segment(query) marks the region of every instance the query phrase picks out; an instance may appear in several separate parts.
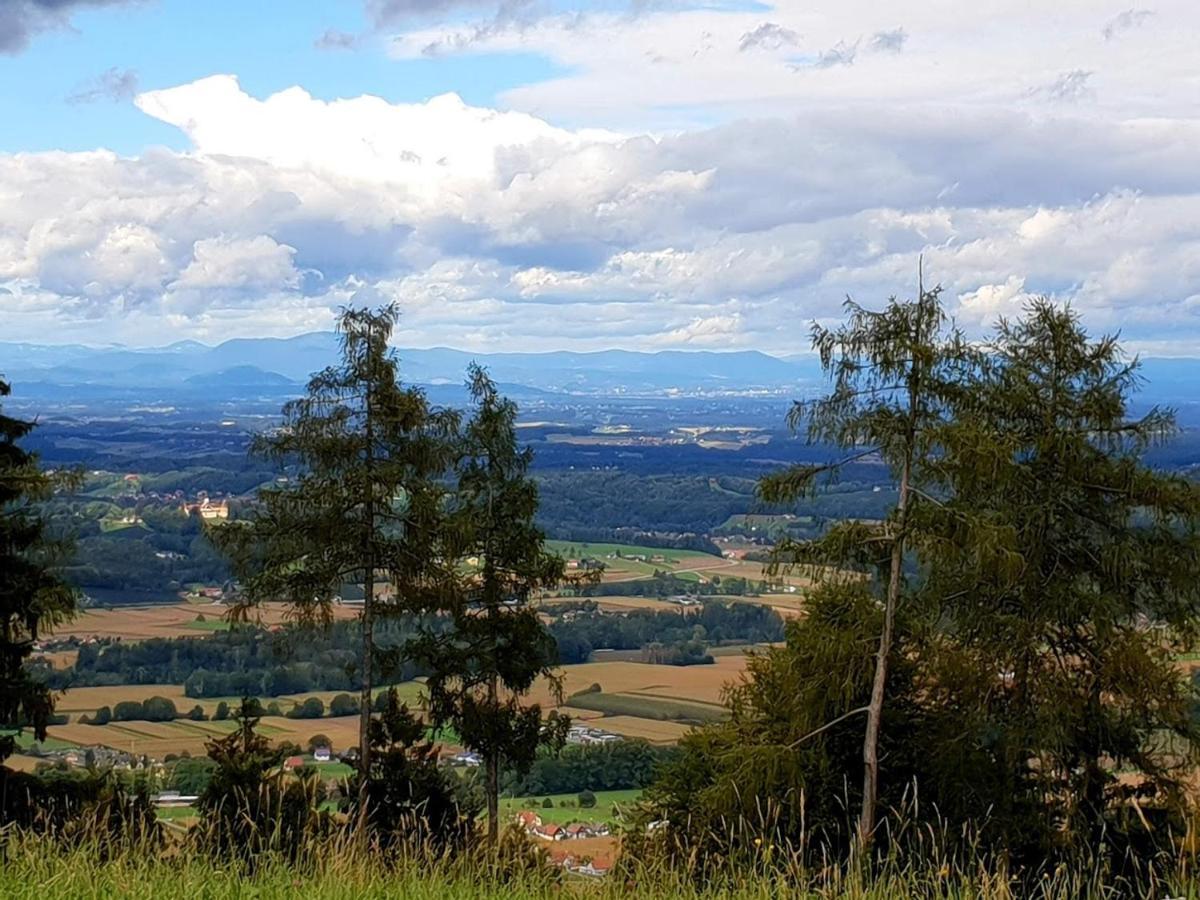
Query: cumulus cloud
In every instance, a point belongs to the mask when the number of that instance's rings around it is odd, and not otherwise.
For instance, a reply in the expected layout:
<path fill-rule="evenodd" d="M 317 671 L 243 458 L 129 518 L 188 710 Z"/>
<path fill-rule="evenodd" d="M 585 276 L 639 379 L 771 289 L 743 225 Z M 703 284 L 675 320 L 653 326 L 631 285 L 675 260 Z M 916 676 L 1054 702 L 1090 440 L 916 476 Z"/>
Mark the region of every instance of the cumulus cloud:
<path fill-rule="evenodd" d="M 97 102 L 103 100 L 118 102 L 132 99 L 138 90 L 139 79 L 136 71 L 113 67 L 90 81 L 81 85 L 70 95 L 66 98 L 68 103 L 76 104 Z"/>
<path fill-rule="evenodd" d="M 25 49 L 34 35 L 43 31 L 70 27 L 72 14 L 82 9 L 135 4 L 142 0 L 4 0 L 0 5 L 0 53 L 17 53 Z"/>
<path fill-rule="evenodd" d="M 192 259 L 168 287 L 170 291 L 258 290 L 297 287 L 298 275 L 292 263 L 296 248 L 280 244 L 268 235 L 259 235 L 252 238 L 207 238 L 196 241 L 193 246 Z"/>
<path fill-rule="evenodd" d="M 1003 284 L 985 284 L 973 290 L 960 294 L 958 298 L 958 318 L 961 323 L 970 323 L 984 328 L 1002 317 L 1011 318 L 1019 314 L 1026 303 L 1031 299 L 1031 295 L 1025 291 L 1025 278 L 1012 274 Z"/>
<path fill-rule="evenodd" d="M 689 323 L 667 330 L 649 339 L 649 346 L 680 347 L 691 349 L 711 348 L 728 349 L 741 344 L 740 333 L 742 325 L 741 313 L 694 318 Z"/>
<path fill-rule="evenodd" d="M 979 35 L 977 15 L 964 6 L 906 12 L 905 28 L 922 39 L 910 47 L 867 0 L 799 8 L 779 3 L 765 23 L 804 37 L 795 47 L 770 30 L 742 51 L 741 40 L 765 25 L 760 9 L 648 7 L 634 25 L 621 11 L 545 15 L 484 34 L 474 25 L 403 25 L 389 46 L 398 57 L 417 58 L 435 41 L 448 53 L 536 53 L 556 64 L 557 75 L 505 92 L 495 108 L 470 105 L 452 93 L 412 104 L 365 96 L 324 102 L 297 86 L 266 97 L 251 96 L 228 74 L 137 96 L 137 108 L 187 135 L 188 151 L 152 150 L 131 158 L 100 152 L 0 154 L 0 303 L 8 332 L 23 338 L 139 341 L 144 334 L 216 338 L 327 327 L 338 305 L 393 300 L 403 308 L 402 343 L 487 349 L 745 346 L 787 352 L 805 350 L 807 321 L 835 319 L 846 293 L 870 304 L 916 285 L 916 257 L 924 252 L 928 277 L 944 284 L 954 312 L 974 330 L 1038 292 L 1070 300 L 1094 328 L 1120 328 L 1136 344 L 1200 350 L 1200 169 L 1200 101 L 1188 91 L 1186 29 L 1162 34 L 1160 52 L 1145 58 L 1134 41 L 1102 42 L 1082 0 L 1069 0 L 1091 38 L 1063 57 L 1034 20 L 1052 14 L 1021 4 L 1016 28 Z M 839 48 L 854 61 L 819 68 L 815 48 Z M 1076 103 L 1096 81 L 1104 87 L 1097 102 Z M 788 62 L 805 63 L 804 76 L 781 77 Z"/>

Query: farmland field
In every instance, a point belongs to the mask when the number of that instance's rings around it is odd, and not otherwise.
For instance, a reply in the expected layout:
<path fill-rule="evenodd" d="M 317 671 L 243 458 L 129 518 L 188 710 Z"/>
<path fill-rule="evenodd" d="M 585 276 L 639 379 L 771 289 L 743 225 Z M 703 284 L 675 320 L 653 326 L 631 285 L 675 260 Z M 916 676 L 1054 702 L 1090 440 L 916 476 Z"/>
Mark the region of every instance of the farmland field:
<path fill-rule="evenodd" d="M 590 663 L 563 667 L 564 701 L 560 704 L 545 681 L 535 686 L 532 698 L 546 709 L 560 708 L 566 713 L 615 733 L 660 742 L 674 742 L 690 728 L 683 720 L 704 721 L 720 717 L 719 704 L 723 686 L 743 673 L 746 660 L 741 652 L 718 656 L 714 665 L 685 667 L 663 666 L 624 661 Z M 182 686 L 161 684 L 76 688 L 63 694 L 58 709 L 71 717 L 67 724 L 50 726 L 51 746 L 100 744 L 157 758 L 186 751 L 194 755 L 203 754 L 206 742 L 231 730 L 232 722 L 176 720 L 171 722 L 119 721 L 100 726 L 79 723 L 80 716 L 125 700 L 143 700 L 156 695 L 172 699 L 181 713 L 199 703 L 210 716 L 221 699 L 196 700 L 184 696 Z M 357 744 L 358 717 L 352 716 L 303 719 L 269 716 L 262 718 L 262 732 L 275 741 L 290 741 L 305 747 L 310 736 L 321 732 L 331 739 L 335 752 Z M 419 707 L 422 687 L 418 681 L 398 686 L 404 700 Z M 276 698 L 284 706 L 316 695 L 328 704 L 335 691 Z M 595 684 L 601 685 L 601 692 L 568 699 Z M 237 698 L 224 698 L 233 706 Z M 449 745 L 453 736 L 442 740 Z"/>
<path fill-rule="evenodd" d="M 547 541 L 547 548 L 567 559 L 597 559 L 605 566 L 601 581 L 607 582 L 626 581 L 652 577 L 656 570 L 670 572 L 686 577 L 685 573 L 724 569 L 733 564 L 721 557 L 699 551 L 657 548 L 632 545 L 575 541 Z M 690 576 L 698 580 L 700 575 Z"/>
<path fill-rule="evenodd" d="M 49 732 L 53 738 L 85 746 L 99 744 L 117 749 L 161 759 L 168 753 L 179 754 L 186 751 L 195 756 L 204 754 L 206 742 L 232 731 L 234 722 L 193 722 L 186 720 L 155 723 L 139 721 L 112 723 L 100 726 L 72 723 L 50 727 Z M 274 742 L 288 741 L 304 747 L 311 736 L 319 733 L 328 736 L 336 752 L 358 744 L 358 716 L 312 719 L 294 719 L 267 716 L 260 721 L 260 731 Z"/>
<path fill-rule="evenodd" d="M 590 709 L 602 712 L 607 716 L 621 716 L 695 724 L 722 720 L 725 716 L 722 707 L 669 698 L 661 698 L 650 692 L 619 693 L 592 692 L 575 695 L 568 700 L 576 708 Z"/>
<path fill-rule="evenodd" d="M 657 720 L 628 716 L 607 716 L 597 720 L 591 720 L 588 724 L 628 738 L 640 738 L 652 743 L 669 744 L 676 742 L 691 730 L 692 726 L 677 722 Z"/>
<path fill-rule="evenodd" d="M 136 606 L 84 610 L 74 619 L 55 628 L 49 636 L 60 638 L 71 636 L 86 638 L 91 636 L 120 638 L 124 640 L 141 640 L 158 637 L 201 637 L 207 631 L 223 628 L 227 607 L 217 603 L 180 603 L 175 604 Z M 265 604 L 250 614 L 265 626 L 279 625 L 287 621 L 287 608 L 284 603 Z M 350 606 L 334 606 L 333 611 L 334 618 L 343 619 L 357 617 L 358 608 Z"/>
<path fill-rule="evenodd" d="M 511 821 L 519 813 L 526 810 L 535 812 L 546 823 L 566 824 L 572 822 L 603 822 L 614 824 L 620 823 L 619 811 L 622 807 L 629 808 L 639 801 L 642 790 L 595 791 L 596 805 L 587 809 L 579 807 L 577 794 L 548 795 L 553 804 L 553 808 L 545 808 L 543 804 L 546 797 L 502 798 L 500 806 L 501 821 Z"/>

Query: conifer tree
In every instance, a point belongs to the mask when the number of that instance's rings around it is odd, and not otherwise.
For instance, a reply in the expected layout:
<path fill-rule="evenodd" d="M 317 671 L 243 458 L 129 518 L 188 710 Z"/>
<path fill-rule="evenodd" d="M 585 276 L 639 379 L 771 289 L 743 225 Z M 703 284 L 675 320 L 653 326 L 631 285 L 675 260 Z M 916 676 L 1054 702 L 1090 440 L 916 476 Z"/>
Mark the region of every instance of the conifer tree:
<path fill-rule="evenodd" d="M 529 768 L 540 744 L 559 742 L 565 737 L 566 719 L 553 714 L 544 725 L 540 706 L 522 701 L 539 677 L 555 683 L 556 644 L 528 602 L 536 592 L 564 582 L 565 560 L 545 550 L 543 533 L 534 522 L 538 501 L 536 482 L 528 475 L 532 452 L 519 447 L 515 429 L 516 405 L 499 394 L 484 369 L 472 366 L 469 384 L 476 410 L 464 429 L 462 455 L 457 467 L 452 556 L 466 562 L 460 592 L 450 610 L 454 626 L 448 633 L 422 637 L 415 652 L 432 671 L 426 685 L 431 721 L 455 728 L 464 746 L 483 755 L 485 765 L 489 837 L 494 845 L 498 832 L 499 773 L 502 762 L 519 771 Z"/>
<path fill-rule="evenodd" d="M 1200 617 L 1200 492 L 1193 481 L 1146 466 L 1144 452 L 1176 430 L 1173 414 L 1157 408 L 1133 417 L 1127 404 L 1138 383 L 1138 362 L 1124 357 L 1114 337 L 1089 338 L 1074 312 L 1037 299 L 1016 322 L 1002 321 L 969 385 L 971 415 L 960 415 L 929 475 L 945 505 L 928 508 L 924 526 L 933 536 L 924 553 L 928 576 L 921 593 L 947 633 L 925 676 L 929 705 L 940 708 L 945 755 L 941 768 L 957 787 L 943 791 L 948 802 L 963 801 L 965 816 L 986 814 L 1035 855 L 1062 843 L 1093 851 L 1141 829 L 1149 818 L 1181 810 L 1184 787 L 1200 746 L 1196 690 L 1175 659 L 1196 649 Z M 985 529 L 962 524 L 985 521 Z"/>
<path fill-rule="evenodd" d="M 957 332 L 947 328 L 939 298 L 940 288 L 926 290 L 921 282 L 915 301 L 890 300 L 885 309 L 874 313 L 847 299 L 848 323 L 833 330 L 814 324 L 811 342 L 832 385 L 831 393 L 816 400 L 796 402 L 789 414 L 789 424 L 796 429 L 804 428 L 810 443 L 835 445 L 847 454 L 829 464 L 796 466 L 764 478 L 759 485 L 760 498 L 771 503 L 793 502 L 853 462 L 876 456 L 888 466 L 899 487 L 894 511 L 879 526 L 857 522 L 838 523 L 816 542 L 780 541 L 773 555 L 773 567 L 812 564 L 863 572 L 877 590 L 883 613 L 869 703 L 857 711 L 866 715 L 863 749 L 863 782 L 858 831 L 860 846 L 869 845 L 875 829 L 879 779 L 879 745 L 897 610 L 905 584 L 904 563 L 913 541 L 912 509 L 923 495 L 917 487 L 923 468 L 937 452 L 941 432 L 947 422 L 948 398 L 961 371 L 973 357 Z"/>
<path fill-rule="evenodd" d="M 361 616 L 359 767 L 364 774 L 370 770 L 372 689 L 377 682 L 374 630 L 379 616 L 440 607 L 439 592 L 453 585 L 445 576 L 439 546 L 444 516 L 442 479 L 453 457 L 456 415 L 432 408 L 421 390 L 399 383 L 397 359 L 387 346 L 399 313 L 392 305 L 377 311 L 346 309 L 340 317 L 341 362 L 312 376 L 304 396 L 285 405 L 280 427 L 254 440 L 252 451 L 288 467 L 288 483 L 261 489 L 254 517 L 244 527 L 234 523 L 212 529 L 212 537 L 229 554 L 242 583 L 246 607 L 262 600 L 287 600 L 300 622 L 329 622 L 334 599 L 361 586 L 363 601 Z M 365 815 L 367 778 L 360 778 L 360 809 Z"/>
<path fill-rule="evenodd" d="M 0 725 L 30 728 L 37 739 L 43 740 L 55 705 L 49 688 L 31 676 L 24 665 L 41 631 L 71 617 L 76 609 L 76 592 L 56 575 L 53 567 L 63 559 L 68 547 L 50 537 L 36 504 L 50 496 L 58 485 L 73 480 L 68 476 L 54 476 L 41 470 L 36 455 L 22 448 L 18 443 L 32 431 L 37 423 L 0 414 Z M 15 740 L 11 734 L 0 734 L 0 763 L 14 752 Z M 10 384 L 0 380 L 0 398 L 10 395 Z"/>

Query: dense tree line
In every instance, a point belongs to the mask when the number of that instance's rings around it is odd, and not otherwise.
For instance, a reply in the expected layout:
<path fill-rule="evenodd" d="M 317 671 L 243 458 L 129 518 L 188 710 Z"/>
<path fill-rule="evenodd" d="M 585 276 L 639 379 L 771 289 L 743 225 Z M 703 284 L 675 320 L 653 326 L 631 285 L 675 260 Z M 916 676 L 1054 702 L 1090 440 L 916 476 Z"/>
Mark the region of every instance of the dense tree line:
<path fill-rule="evenodd" d="M 781 507 L 764 504 L 755 492 L 756 481 L 741 474 L 709 476 L 674 474 L 642 474 L 624 470 L 567 470 L 538 473 L 541 501 L 537 519 L 551 537 L 565 540 L 626 542 L 718 553 L 706 536 L 734 515 L 783 511 Z M 812 517 L 825 524 L 844 518 L 883 518 L 889 508 L 890 494 L 874 489 L 887 483 L 887 472 L 880 466 L 858 466 L 833 491 L 806 499 L 785 511 Z M 655 544 L 654 532 L 674 534 Z M 682 465 L 678 471 L 691 471 Z"/>
<path fill-rule="evenodd" d="M 522 797 L 597 791 L 644 788 L 652 782 L 662 766 L 679 756 L 676 747 L 652 745 L 642 740 L 628 740 L 604 745 L 569 745 L 559 753 L 542 752 L 525 774 L 509 770 L 501 781 L 505 794 Z"/>
<path fill-rule="evenodd" d="M 38 668 L 51 688 L 135 684 L 183 684 L 186 696 L 197 698 L 237 696 L 274 697 L 312 691 L 351 691 L 357 688 L 356 645 L 359 633 L 355 622 L 338 621 L 325 628 L 291 627 L 276 632 L 242 625 L 204 638 L 157 638 L 101 646 L 82 644 L 73 667 L 62 669 Z M 773 610 L 752 604 L 707 602 L 702 610 L 631 611 L 628 615 L 601 615 L 593 605 L 583 605 L 584 613 L 572 621 L 557 620 L 550 629 L 561 663 L 585 662 L 593 649 L 639 649 L 651 643 L 674 644 L 698 639 L 710 644 L 776 641 L 782 638 L 782 622 Z M 392 619 L 377 624 L 376 635 L 383 649 L 398 647 L 421 629 L 445 630 L 446 622 Z M 385 654 L 380 677 L 394 683 L 426 675 L 429 669 L 413 659 L 390 662 Z M 358 710 L 357 702 L 346 702 L 338 708 Z"/>
<path fill-rule="evenodd" d="M 184 685 L 187 696 L 199 698 L 247 695 L 269 697 L 316 690 L 354 690 L 356 674 L 355 645 L 358 639 L 356 622 L 339 621 L 324 628 L 291 627 L 277 632 L 243 625 L 202 638 L 158 638 L 106 646 L 83 645 L 72 668 L 46 671 L 47 682 L 53 687 L 164 683 Z M 395 646 L 413 632 L 414 625 L 389 620 L 376 626 L 382 645 Z M 395 681 L 408 680 L 422 673 L 413 663 L 406 663 L 385 674 Z"/>
<path fill-rule="evenodd" d="M 558 646 L 559 660 L 564 663 L 586 662 L 597 649 L 622 650 L 641 649 L 651 644 L 677 645 L 695 641 L 704 644 L 775 642 L 783 639 L 783 621 L 775 610 L 757 604 L 706 602 L 698 611 L 694 608 L 656 610 L 634 610 L 618 615 L 602 613 L 597 609 L 577 609 L 568 622 L 560 616 L 548 627 Z"/>

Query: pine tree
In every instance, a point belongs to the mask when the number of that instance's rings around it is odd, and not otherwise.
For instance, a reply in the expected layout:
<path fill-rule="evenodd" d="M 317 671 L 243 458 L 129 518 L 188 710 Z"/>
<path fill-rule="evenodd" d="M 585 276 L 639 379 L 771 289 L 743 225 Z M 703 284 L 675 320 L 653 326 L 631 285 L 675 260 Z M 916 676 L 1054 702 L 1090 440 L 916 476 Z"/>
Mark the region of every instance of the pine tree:
<path fill-rule="evenodd" d="M 879 786 L 879 746 L 889 666 L 893 653 L 896 612 L 905 584 L 904 563 L 913 541 L 912 508 L 922 495 L 917 485 L 923 467 L 936 455 L 954 383 L 974 358 L 956 330 L 947 330 L 937 288 L 927 291 L 921 282 L 916 301 L 890 300 L 885 310 L 874 313 L 847 299 L 848 323 L 833 330 L 814 324 L 812 343 L 832 384 L 831 393 L 814 401 L 797 401 L 788 416 L 791 428 L 804 428 L 810 443 L 835 445 L 848 454 L 829 464 L 796 466 L 764 478 L 759 485 L 760 498 L 771 503 L 794 502 L 852 463 L 868 457 L 880 457 L 898 482 L 898 500 L 889 518 L 878 526 L 859 522 L 840 523 L 815 542 L 780 541 L 774 552 L 772 573 L 790 565 L 825 565 L 837 572 L 856 569 L 872 579 L 883 610 L 870 701 L 858 711 L 867 715 L 863 744 L 863 782 L 858 831 L 860 846 L 868 846 L 874 833 Z"/>
<path fill-rule="evenodd" d="M 379 616 L 441 608 L 440 593 L 454 584 L 444 571 L 439 543 L 444 519 L 442 479 L 452 459 L 457 416 L 432 408 L 421 390 L 399 384 L 397 360 L 387 346 L 399 314 L 393 305 L 379 310 L 344 310 L 340 319 L 341 363 L 312 376 L 304 396 L 285 405 L 281 426 L 253 442 L 253 452 L 291 468 L 288 484 L 261 489 L 253 518 L 244 526 L 233 523 L 211 529 L 212 536 L 229 555 L 242 582 L 246 605 L 265 600 L 287 600 L 301 622 L 329 622 L 334 599 L 361 584 L 363 603 L 361 615 L 359 766 L 364 773 L 370 769 L 372 689 L 377 682 L 374 630 Z M 365 813 L 367 779 L 362 778 L 359 809 Z"/>
<path fill-rule="evenodd" d="M 565 560 L 545 550 L 543 533 L 534 522 L 538 501 L 536 484 L 528 474 L 532 453 L 518 446 L 515 428 L 516 405 L 500 396 L 484 369 L 472 366 L 469 383 L 476 410 L 464 430 L 463 454 L 457 466 L 453 535 L 457 548 L 450 554 L 458 560 L 476 560 L 463 577 L 462 588 L 452 608 L 453 627 L 446 635 L 424 635 L 416 652 L 432 671 L 426 685 L 430 715 L 435 725 L 452 725 L 466 747 L 481 754 L 485 762 L 489 837 L 494 846 L 498 833 L 499 774 L 501 763 L 523 772 L 532 762 L 540 745 L 563 740 L 567 720 L 554 714 L 543 724 L 541 706 L 522 702 L 539 677 L 555 681 L 556 644 L 528 602 L 536 592 L 564 582 Z"/>
<path fill-rule="evenodd" d="M 48 474 L 40 469 L 36 455 L 18 445 L 37 424 L 0 414 L 0 630 L 0 724 L 31 729 L 37 739 L 43 740 L 55 705 L 50 689 L 30 675 L 24 665 L 41 631 L 70 618 L 76 610 L 76 592 L 54 573 L 69 548 L 49 536 L 36 505 L 50 496 L 58 485 L 71 482 L 71 477 Z M 0 763 L 15 751 L 15 738 L 8 733 L 0 736 Z M 0 380 L 0 398 L 10 395 L 10 384 Z"/>
<path fill-rule="evenodd" d="M 1149 818 L 1180 810 L 1184 784 L 1200 746 L 1196 690 L 1175 659 L 1196 648 L 1200 618 L 1200 492 L 1191 480 L 1147 467 L 1143 453 L 1175 430 L 1174 417 L 1162 409 L 1131 417 L 1127 403 L 1139 380 L 1137 361 L 1125 359 L 1115 338 L 1090 339 L 1074 313 L 1038 299 L 1017 322 L 1002 322 L 967 389 L 972 396 L 971 415 L 961 415 L 931 471 L 945 504 L 927 509 L 926 529 L 937 535 L 924 552 L 928 578 L 921 593 L 946 632 L 926 674 L 930 705 L 940 707 L 945 753 L 962 752 L 940 766 L 961 788 L 946 791 L 948 801 L 973 801 L 964 815 L 988 814 L 1036 856 L 1062 843 L 1095 852 L 1138 830 Z"/>

